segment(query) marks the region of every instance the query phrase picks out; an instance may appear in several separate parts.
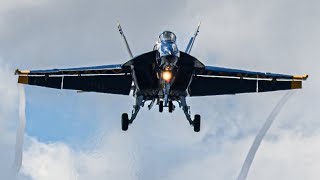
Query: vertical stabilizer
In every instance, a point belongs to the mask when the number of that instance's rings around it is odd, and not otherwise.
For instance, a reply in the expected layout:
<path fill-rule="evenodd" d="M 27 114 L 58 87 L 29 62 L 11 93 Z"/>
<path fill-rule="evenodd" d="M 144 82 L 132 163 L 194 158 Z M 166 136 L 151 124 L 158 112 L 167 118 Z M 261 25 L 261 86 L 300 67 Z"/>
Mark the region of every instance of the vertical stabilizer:
<path fill-rule="evenodd" d="M 199 23 L 193 37 L 191 37 L 189 42 L 185 51 L 185 53 L 190 54 L 192 48 L 196 38 L 199 32 L 200 27 L 201 23 L 200 21 Z"/>
<path fill-rule="evenodd" d="M 118 20 L 117 25 L 117 27 L 120 33 L 120 34 L 122 37 L 124 41 L 128 52 L 131 59 L 133 58 L 133 55 L 128 43 L 126 38 L 124 34 L 120 24 Z"/>

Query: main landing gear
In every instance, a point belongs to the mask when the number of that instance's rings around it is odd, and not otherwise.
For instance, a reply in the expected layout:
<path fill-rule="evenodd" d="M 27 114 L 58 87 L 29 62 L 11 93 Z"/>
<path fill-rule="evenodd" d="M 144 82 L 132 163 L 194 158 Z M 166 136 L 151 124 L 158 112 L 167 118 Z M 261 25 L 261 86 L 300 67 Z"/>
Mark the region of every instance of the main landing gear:
<path fill-rule="evenodd" d="M 127 113 L 123 113 L 122 116 L 121 122 L 122 128 L 123 131 L 127 131 L 128 130 L 129 122 L 128 114 Z"/>
<path fill-rule="evenodd" d="M 121 126 L 123 131 L 127 131 L 130 124 L 132 124 L 132 123 L 135 119 L 140 109 L 140 108 L 144 106 L 144 102 L 145 102 L 143 98 L 143 96 L 140 96 L 136 97 L 136 103 L 133 107 L 134 109 L 132 110 L 132 114 L 130 120 L 127 113 L 123 113 L 121 119 Z"/>
<path fill-rule="evenodd" d="M 200 115 L 196 114 L 194 118 L 193 123 L 194 130 L 195 132 L 199 132 L 200 131 L 201 117 Z"/>
<path fill-rule="evenodd" d="M 189 123 L 189 124 L 193 126 L 195 132 L 199 132 L 200 130 L 201 120 L 201 116 L 197 114 L 194 116 L 194 120 L 191 119 L 191 114 L 190 107 L 187 105 L 186 100 L 184 96 L 182 96 L 181 95 L 179 104 L 182 109 L 184 112 L 187 119 Z"/>
<path fill-rule="evenodd" d="M 133 106 L 134 108 L 132 112 L 131 118 L 130 119 L 127 113 L 123 113 L 121 119 L 121 126 L 123 131 L 127 131 L 129 126 L 135 119 L 141 107 L 143 107 L 145 102 L 143 96 L 138 96 L 136 99 L 136 104 Z M 200 131 L 201 123 L 201 116 L 197 114 L 195 115 L 193 121 L 191 118 L 191 114 L 190 107 L 187 105 L 186 100 L 184 96 L 180 96 L 180 101 L 178 101 L 180 107 L 181 107 L 185 114 L 186 118 L 191 126 L 193 126 L 193 128 L 195 132 L 199 132 Z M 175 107 L 173 104 L 174 103 L 170 100 L 168 103 L 168 110 L 171 114 L 174 111 Z M 159 101 L 159 112 L 163 112 L 164 103 L 163 101 Z M 154 102 L 154 100 L 153 99 L 150 105 L 149 104 L 149 109 L 151 109 Z"/>

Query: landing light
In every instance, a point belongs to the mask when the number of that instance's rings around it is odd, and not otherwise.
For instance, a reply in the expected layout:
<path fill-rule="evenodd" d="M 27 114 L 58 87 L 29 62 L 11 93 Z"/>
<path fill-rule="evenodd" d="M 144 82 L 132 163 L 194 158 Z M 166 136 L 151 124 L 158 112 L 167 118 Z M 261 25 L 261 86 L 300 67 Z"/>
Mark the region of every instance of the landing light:
<path fill-rule="evenodd" d="M 172 73 L 169 71 L 165 71 L 162 73 L 162 77 L 165 81 L 169 82 L 170 81 L 172 77 Z"/>

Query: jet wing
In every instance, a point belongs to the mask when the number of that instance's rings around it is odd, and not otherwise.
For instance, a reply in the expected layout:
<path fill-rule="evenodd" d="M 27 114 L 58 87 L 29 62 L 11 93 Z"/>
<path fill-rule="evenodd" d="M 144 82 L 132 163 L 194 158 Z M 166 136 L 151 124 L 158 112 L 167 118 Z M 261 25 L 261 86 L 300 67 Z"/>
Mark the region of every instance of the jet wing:
<path fill-rule="evenodd" d="M 189 92 L 190 96 L 202 96 L 213 95 L 236 94 L 241 93 L 264 92 L 282 90 L 298 89 L 302 88 L 302 80 L 306 80 L 309 75 L 299 76 L 270 73 L 258 72 L 235 69 L 223 68 L 219 67 L 205 66 L 205 68 L 197 70 L 189 87 Z"/>
<path fill-rule="evenodd" d="M 124 69 L 121 64 L 116 64 L 114 65 L 104 65 L 100 66 L 84 67 L 75 68 L 59 69 L 38 70 L 21 70 L 21 72 L 18 68 L 15 73 L 17 76 L 17 74 L 22 75 L 68 75 L 73 75 L 92 74 L 104 74 L 108 75 L 115 74 L 127 73 L 131 73 L 130 69 Z"/>
<path fill-rule="evenodd" d="M 219 76 L 235 77 L 244 78 L 258 78 L 275 79 L 279 79 L 298 80 L 306 80 L 308 77 L 308 75 L 300 76 L 288 75 L 282 74 L 278 74 L 266 72 L 259 72 L 243 70 L 238 69 L 234 69 L 219 67 L 209 66 L 205 66 L 205 68 L 203 69 L 198 70 L 196 74 L 200 75 Z"/>
<path fill-rule="evenodd" d="M 123 68 L 121 64 L 117 64 L 115 65 L 108 65 L 88 67 L 61 69 L 37 70 L 16 70 L 15 74 L 19 75 L 18 82 L 19 83 L 59 89 L 68 89 L 84 91 L 117 94 L 129 95 L 131 88 L 132 79 L 131 72 L 130 68 Z"/>

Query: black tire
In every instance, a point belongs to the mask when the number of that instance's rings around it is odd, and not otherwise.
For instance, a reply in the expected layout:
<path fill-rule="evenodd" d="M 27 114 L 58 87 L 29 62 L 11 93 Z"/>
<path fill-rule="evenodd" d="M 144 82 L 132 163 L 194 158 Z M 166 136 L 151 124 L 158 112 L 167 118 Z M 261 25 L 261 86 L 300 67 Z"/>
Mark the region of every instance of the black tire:
<path fill-rule="evenodd" d="M 201 119 L 200 115 L 196 114 L 198 115 L 195 115 L 193 123 L 194 129 L 195 132 L 199 132 L 200 131 Z"/>
<path fill-rule="evenodd" d="M 171 101 L 169 101 L 169 105 L 168 110 L 169 108 L 169 113 L 172 113 L 173 111 L 173 102 Z"/>
<path fill-rule="evenodd" d="M 163 112 L 163 101 L 160 101 L 159 104 L 159 112 Z"/>
<path fill-rule="evenodd" d="M 122 128 L 123 131 L 127 131 L 128 129 L 129 121 L 128 114 L 127 113 L 123 113 L 122 116 L 121 122 Z"/>

